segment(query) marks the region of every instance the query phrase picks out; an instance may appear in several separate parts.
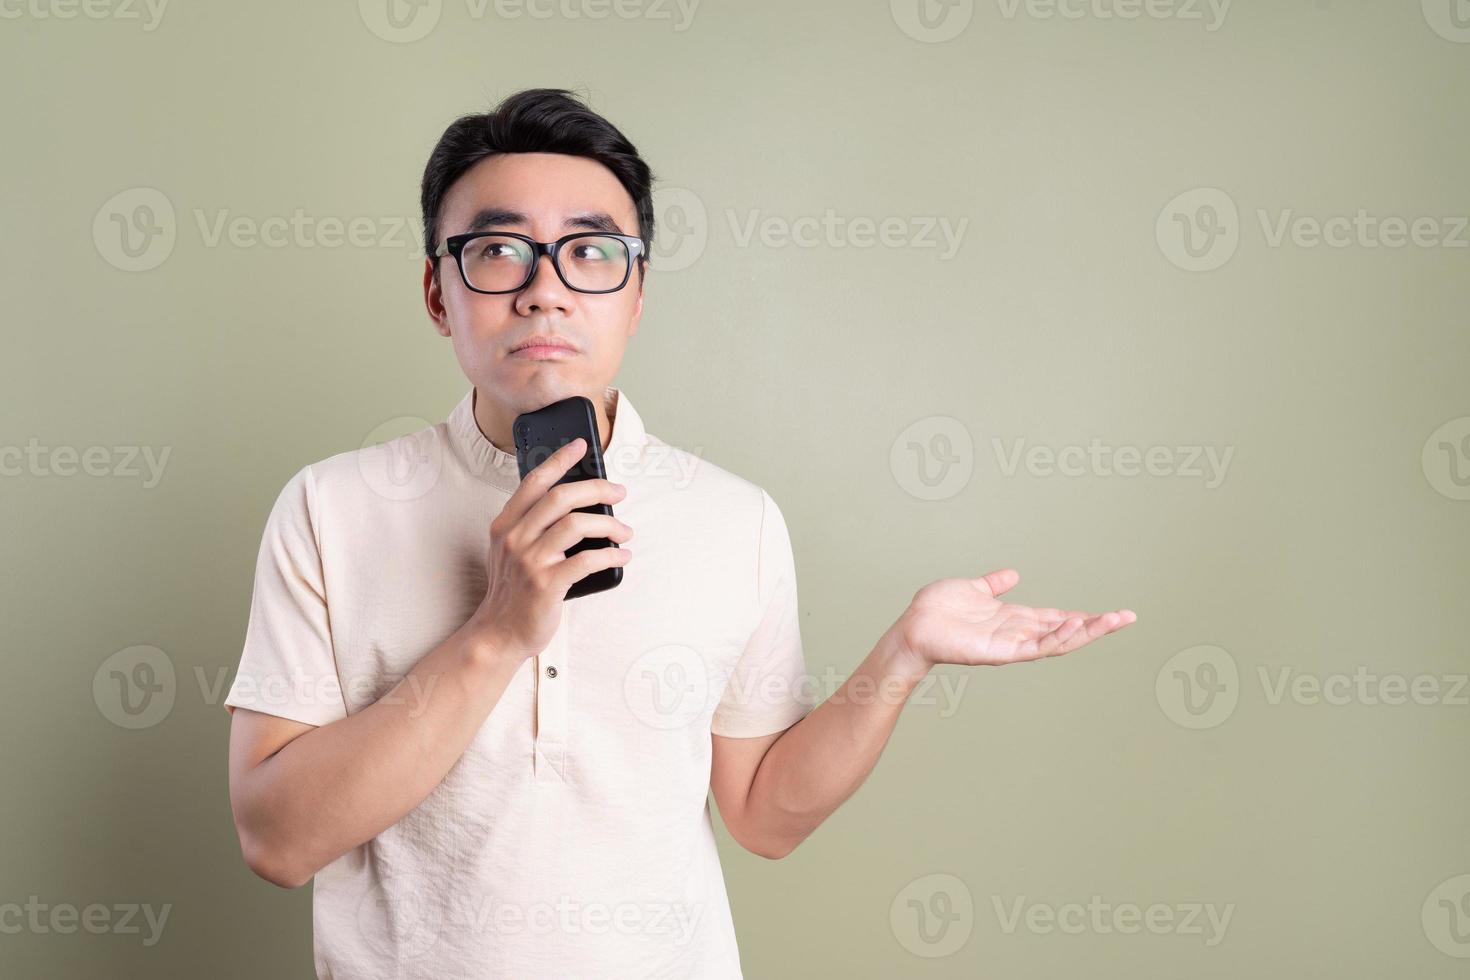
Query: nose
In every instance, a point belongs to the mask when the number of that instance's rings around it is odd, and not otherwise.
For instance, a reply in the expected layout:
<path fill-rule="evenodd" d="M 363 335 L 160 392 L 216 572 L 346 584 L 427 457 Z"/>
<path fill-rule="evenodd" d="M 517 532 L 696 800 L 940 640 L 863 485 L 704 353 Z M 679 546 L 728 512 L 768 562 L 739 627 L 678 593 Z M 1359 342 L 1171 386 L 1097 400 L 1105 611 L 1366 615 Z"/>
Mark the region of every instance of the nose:
<path fill-rule="evenodd" d="M 553 310 L 569 313 L 573 302 L 572 293 L 561 280 L 554 267 L 550 255 L 539 255 L 531 279 L 515 297 L 515 309 L 522 315 Z"/>

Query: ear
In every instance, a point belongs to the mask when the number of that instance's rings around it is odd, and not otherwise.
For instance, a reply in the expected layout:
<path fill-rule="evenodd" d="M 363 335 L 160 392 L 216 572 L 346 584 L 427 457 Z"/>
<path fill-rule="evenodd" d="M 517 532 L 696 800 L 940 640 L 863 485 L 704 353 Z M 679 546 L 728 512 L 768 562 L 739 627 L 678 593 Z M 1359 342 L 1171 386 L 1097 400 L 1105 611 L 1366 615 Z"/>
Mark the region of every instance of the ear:
<path fill-rule="evenodd" d="M 637 297 L 634 309 L 630 319 L 627 335 L 629 337 L 636 335 L 641 318 L 643 309 L 644 293 L 644 284 L 641 276 L 638 285 Z"/>
<path fill-rule="evenodd" d="M 451 335 L 447 318 L 447 312 L 444 306 L 441 287 L 435 275 L 436 265 L 433 259 L 426 258 L 423 284 L 426 308 L 437 332 L 442 336 L 447 337 Z"/>

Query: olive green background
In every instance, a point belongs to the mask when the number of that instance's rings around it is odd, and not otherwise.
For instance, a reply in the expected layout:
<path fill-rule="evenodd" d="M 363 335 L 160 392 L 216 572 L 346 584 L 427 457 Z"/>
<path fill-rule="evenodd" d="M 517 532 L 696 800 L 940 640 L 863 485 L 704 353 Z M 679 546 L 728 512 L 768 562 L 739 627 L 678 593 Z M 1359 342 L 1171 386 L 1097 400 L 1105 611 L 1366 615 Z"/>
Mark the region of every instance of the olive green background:
<path fill-rule="evenodd" d="M 1021 603 L 1137 610 L 1137 624 L 1072 656 L 1009 668 L 938 668 L 928 704 L 910 703 L 873 776 L 813 837 L 779 863 L 720 841 L 747 977 L 1463 977 L 1470 942 L 1470 797 L 1466 772 L 1470 549 L 1470 247 L 1470 91 L 1470 28 L 1457 28 L 1450 1 L 1234 3 L 1220 21 L 1203 2 L 930 3 L 927 30 L 913 2 L 702 3 L 692 13 L 649 0 L 596 19 L 597 0 L 491 6 L 429 0 L 397 35 L 381 3 L 169 4 L 155 24 L 143 6 L 96 18 L 55 0 L 29 0 L 0 19 L 6 179 L 0 236 L 4 315 L 0 600 L 0 903 L 171 905 L 160 942 L 114 932 L 0 931 L 0 976 L 311 976 L 311 896 L 257 880 L 241 862 L 227 799 L 225 693 L 240 655 L 261 528 L 277 491 L 299 466 L 368 443 L 377 429 L 443 419 L 469 384 L 422 310 L 416 195 L 426 155 L 448 121 L 529 85 L 571 86 L 626 132 L 658 174 L 662 223 L 643 321 L 618 377 L 653 433 L 767 488 L 784 510 L 795 548 L 809 670 L 843 678 L 926 581 L 1017 567 Z M 175 675 L 167 717 L 135 731 L 113 722 L 94 682 L 112 655 L 140 644 L 161 649 Z M 1194 903 L 1232 911 L 1220 942 L 1208 925 L 1126 932 L 1068 908 L 1160 905 L 1178 927 Z M 157 485 L 126 471 L 121 446 L 170 452 Z M 160 227 L 133 272 L 117 225 Z M 1155 449 L 1154 472 L 1115 473 L 1118 448 Z M 1377 235 L 1419 219 L 1422 243 L 1388 247 Z M 252 240 L 299 212 L 317 233 Z M 1310 234 L 1334 216 L 1359 222 L 1332 246 Z M 1017 444 L 1070 459 L 1067 472 L 1034 455 L 1008 465 Z M 111 461 L 90 477 L 58 446 Z M 1426 703 L 1381 703 L 1417 678 Z M 1324 681 L 1342 704 L 1278 683 Z M 368 221 L 356 246 L 331 237 L 354 218 Z M 935 223 L 965 230 L 950 255 Z M 34 439 L 42 470 L 14 464 Z M 1231 456 L 1212 482 L 1204 450 Z M 1079 928 L 1046 927 L 1047 909 Z"/>

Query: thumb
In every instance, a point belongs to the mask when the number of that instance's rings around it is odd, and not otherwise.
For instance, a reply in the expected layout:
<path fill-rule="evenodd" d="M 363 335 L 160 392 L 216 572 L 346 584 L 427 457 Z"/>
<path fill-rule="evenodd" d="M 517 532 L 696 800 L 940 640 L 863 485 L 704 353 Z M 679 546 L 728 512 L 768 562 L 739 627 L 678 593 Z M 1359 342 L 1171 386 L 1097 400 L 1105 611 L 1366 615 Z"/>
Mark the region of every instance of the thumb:
<path fill-rule="evenodd" d="M 987 592 L 993 597 L 997 597 L 1003 594 L 1015 586 L 1019 580 L 1019 573 L 1013 569 L 1008 568 L 991 572 L 983 576 L 969 580 L 977 587 Z"/>

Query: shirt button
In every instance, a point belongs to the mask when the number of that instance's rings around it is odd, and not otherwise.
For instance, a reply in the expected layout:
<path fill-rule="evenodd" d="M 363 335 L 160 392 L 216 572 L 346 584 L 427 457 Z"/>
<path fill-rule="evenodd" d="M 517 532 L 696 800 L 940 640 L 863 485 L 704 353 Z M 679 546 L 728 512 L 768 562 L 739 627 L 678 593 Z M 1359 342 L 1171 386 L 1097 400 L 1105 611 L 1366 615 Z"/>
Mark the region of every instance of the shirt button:
<path fill-rule="evenodd" d="M 548 665 L 545 669 L 546 676 L 550 678 L 555 678 L 558 673 L 557 668 L 553 665 Z"/>

